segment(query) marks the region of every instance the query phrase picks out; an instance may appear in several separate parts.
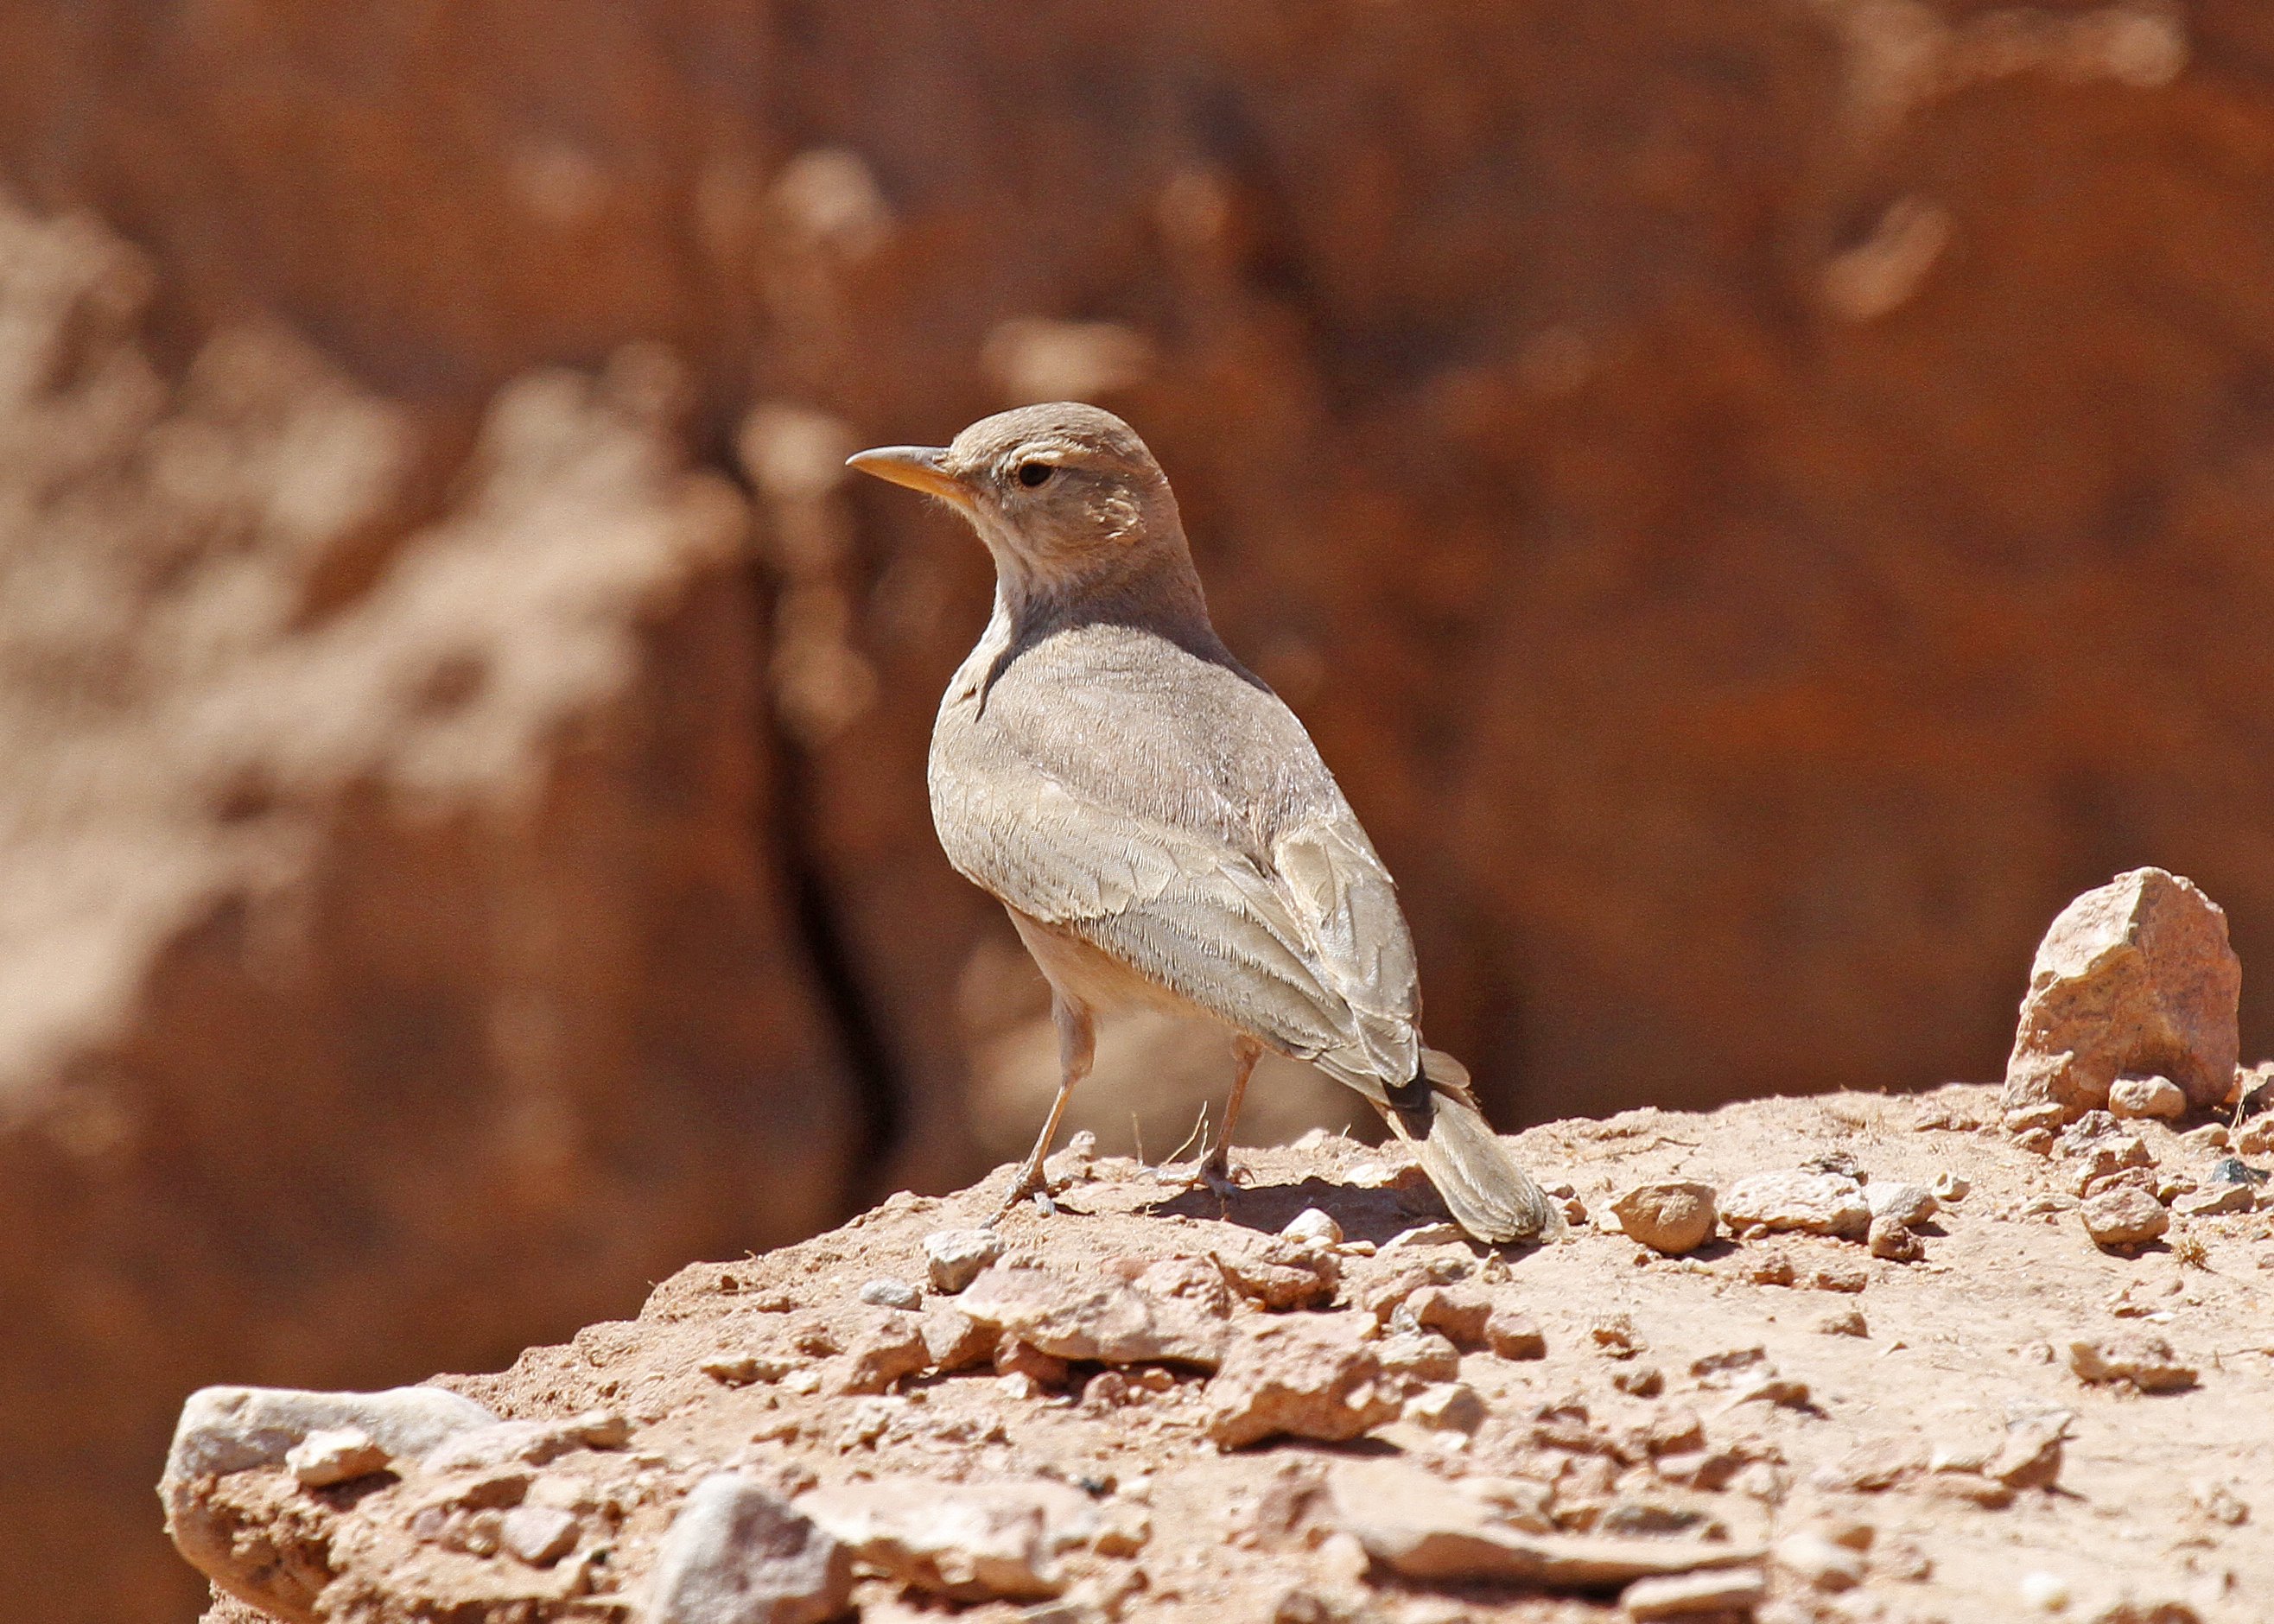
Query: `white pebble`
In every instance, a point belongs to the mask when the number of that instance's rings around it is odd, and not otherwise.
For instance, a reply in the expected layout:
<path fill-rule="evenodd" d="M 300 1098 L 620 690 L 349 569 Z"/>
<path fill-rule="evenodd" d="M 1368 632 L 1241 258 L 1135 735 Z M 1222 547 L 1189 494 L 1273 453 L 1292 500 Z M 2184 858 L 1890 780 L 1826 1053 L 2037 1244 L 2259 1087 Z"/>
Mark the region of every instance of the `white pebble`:
<path fill-rule="evenodd" d="M 2018 1585 L 2023 1604 L 2043 1612 L 2056 1613 L 2065 1610 L 2073 1598 L 2069 1583 L 2060 1575 L 2044 1570 L 2030 1570 L 2022 1575 Z"/>
<path fill-rule="evenodd" d="M 314 1430 L 285 1455 L 284 1463 L 302 1485 L 312 1488 L 326 1487 L 385 1470 L 389 1464 L 389 1455 L 360 1427 Z"/>
<path fill-rule="evenodd" d="M 922 1306 L 922 1294 L 916 1288 L 904 1282 L 887 1277 L 869 1281 L 861 1288 L 858 1295 L 862 1302 L 873 1305 L 904 1310 L 912 1310 Z"/>

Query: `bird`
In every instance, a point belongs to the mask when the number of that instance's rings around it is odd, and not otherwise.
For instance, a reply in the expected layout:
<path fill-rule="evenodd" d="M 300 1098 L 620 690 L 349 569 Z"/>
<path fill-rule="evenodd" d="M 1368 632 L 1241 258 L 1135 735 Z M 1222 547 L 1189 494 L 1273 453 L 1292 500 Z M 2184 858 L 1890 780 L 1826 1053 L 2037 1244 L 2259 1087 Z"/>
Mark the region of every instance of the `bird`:
<path fill-rule="evenodd" d="M 1534 1241 L 1554 1231 L 1558 1214 L 1487 1123 L 1461 1063 L 1421 1041 L 1416 954 L 1391 877 L 1309 735 L 1286 703 L 1233 656 L 1215 630 L 1171 484 L 1141 437 L 1118 417 L 1093 405 L 1067 402 L 1026 406 L 975 421 L 944 447 L 889 446 L 854 454 L 848 467 L 938 499 L 967 520 L 993 559 L 997 585 L 988 625 L 942 696 L 926 771 L 936 832 L 953 867 L 999 901 L 1050 985 L 1061 1082 L 1042 1131 L 996 1218 L 1046 1189 L 1044 1164 L 1070 1095 L 1091 1068 L 1099 1017 L 1145 1005 L 1212 1020 L 1230 1036 L 1234 1070 L 1224 1123 L 1194 1175 L 1221 1186 L 1230 1177 L 1230 1142 L 1250 1076 L 1267 1050 L 1307 1061 L 1361 1095 L 1406 1142 L 1461 1228 L 1487 1244 Z"/>

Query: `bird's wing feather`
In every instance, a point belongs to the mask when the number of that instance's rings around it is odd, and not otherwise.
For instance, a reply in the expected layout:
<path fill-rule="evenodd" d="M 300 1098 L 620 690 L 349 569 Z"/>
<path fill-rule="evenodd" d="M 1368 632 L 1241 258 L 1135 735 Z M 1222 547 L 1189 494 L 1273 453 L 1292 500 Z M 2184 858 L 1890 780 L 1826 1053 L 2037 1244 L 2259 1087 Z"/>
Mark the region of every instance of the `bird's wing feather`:
<path fill-rule="evenodd" d="M 1091 774 L 1078 788 L 1017 752 L 987 751 L 984 761 L 935 780 L 936 817 L 947 853 L 960 871 L 1021 913 L 1098 946 L 1150 980 L 1284 1050 L 1313 1059 L 1369 1096 L 1414 1076 L 1419 1061 L 1412 949 L 1389 877 L 1337 793 L 1280 832 L 1261 861 L 1215 831 L 1130 806 Z"/>

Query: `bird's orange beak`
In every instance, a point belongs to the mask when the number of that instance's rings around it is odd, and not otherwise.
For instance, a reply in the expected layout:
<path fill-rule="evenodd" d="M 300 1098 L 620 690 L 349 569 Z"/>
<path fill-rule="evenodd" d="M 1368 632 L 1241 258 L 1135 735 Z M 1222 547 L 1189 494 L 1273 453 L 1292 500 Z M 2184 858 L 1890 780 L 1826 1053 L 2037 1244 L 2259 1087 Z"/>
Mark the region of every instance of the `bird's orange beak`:
<path fill-rule="evenodd" d="M 873 476 L 937 497 L 967 511 L 971 506 L 970 492 L 962 482 L 946 471 L 944 465 L 945 448 L 905 446 L 865 449 L 847 458 L 847 466 Z"/>

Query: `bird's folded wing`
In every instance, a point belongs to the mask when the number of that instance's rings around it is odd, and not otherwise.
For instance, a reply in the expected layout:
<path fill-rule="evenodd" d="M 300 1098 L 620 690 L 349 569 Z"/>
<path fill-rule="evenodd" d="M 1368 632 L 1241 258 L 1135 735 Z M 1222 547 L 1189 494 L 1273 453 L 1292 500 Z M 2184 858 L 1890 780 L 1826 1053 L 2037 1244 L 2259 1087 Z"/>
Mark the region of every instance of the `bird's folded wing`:
<path fill-rule="evenodd" d="M 1419 1064 L 1415 980 L 1411 945 L 1389 878 L 1346 809 L 1325 812 L 1282 834 L 1261 861 L 1208 831 L 1183 828 L 1157 816 L 1103 805 L 1030 764 L 998 763 L 989 773 L 960 778 L 936 809 L 945 851 L 958 869 L 1020 912 L 1096 945 L 1148 979 L 1285 1051 L 1314 1060 L 1364 1093 L 1412 1079 Z"/>

